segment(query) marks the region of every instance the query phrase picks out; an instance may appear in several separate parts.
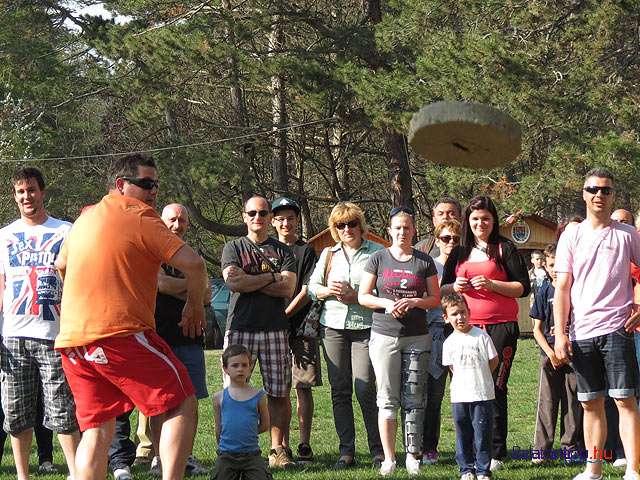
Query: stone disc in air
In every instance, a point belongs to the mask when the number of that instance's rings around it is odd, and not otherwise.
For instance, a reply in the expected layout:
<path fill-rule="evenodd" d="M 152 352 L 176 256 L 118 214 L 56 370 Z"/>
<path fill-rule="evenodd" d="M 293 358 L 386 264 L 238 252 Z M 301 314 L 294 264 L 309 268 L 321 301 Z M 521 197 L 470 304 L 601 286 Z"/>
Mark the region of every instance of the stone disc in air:
<path fill-rule="evenodd" d="M 513 161 L 521 151 L 521 128 L 519 123 L 505 112 L 486 105 L 453 101 L 441 101 L 426 106 L 414 115 L 411 121 L 409 131 L 409 143 L 414 151 L 424 159 L 444 165 L 477 169 L 498 167 Z"/>

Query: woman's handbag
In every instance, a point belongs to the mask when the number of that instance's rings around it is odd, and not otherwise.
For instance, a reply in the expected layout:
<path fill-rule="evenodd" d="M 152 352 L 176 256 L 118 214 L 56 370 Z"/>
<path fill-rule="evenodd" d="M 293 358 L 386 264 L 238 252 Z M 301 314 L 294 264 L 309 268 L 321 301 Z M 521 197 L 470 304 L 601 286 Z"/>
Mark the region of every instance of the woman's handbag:
<path fill-rule="evenodd" d="M 303 336 L 309 338 L 317 338 L 319 334 L 319 320 L 326 300 L 319 299 L 313 302 L 303 321 L 297 329 L 295 333 L 299 336 Z M 332 258 L 334 253 L 333 250 L 329 249 L 325 263 L 324 286 L 327 285 L 329 270 L 330 272 Z"/>

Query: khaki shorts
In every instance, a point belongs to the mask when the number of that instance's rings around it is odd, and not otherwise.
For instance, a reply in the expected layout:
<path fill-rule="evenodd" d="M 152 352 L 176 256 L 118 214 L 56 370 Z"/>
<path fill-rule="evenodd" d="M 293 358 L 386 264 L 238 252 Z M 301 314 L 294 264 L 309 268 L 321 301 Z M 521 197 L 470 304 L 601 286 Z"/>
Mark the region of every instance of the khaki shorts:
<path fill-rule="evenodd" d="M 290 344 L 292 355 L 292 368 L 293 388 L 310 388 L 322 385 L 322 380 L 321 363 L 318 338 L 310 338 L 302 336 L 291 336 L 290 340 Z"/>

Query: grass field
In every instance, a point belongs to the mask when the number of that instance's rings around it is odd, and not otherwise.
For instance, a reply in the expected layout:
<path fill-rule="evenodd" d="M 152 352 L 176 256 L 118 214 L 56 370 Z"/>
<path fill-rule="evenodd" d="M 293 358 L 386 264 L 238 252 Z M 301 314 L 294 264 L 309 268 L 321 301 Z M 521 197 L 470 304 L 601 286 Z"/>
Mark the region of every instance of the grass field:
<path fill-rule="evenodd" d="M 529 447 L 533 440 L 535 422 L 539 352 L 533 339 L 526 339 L 519 342 L 509 384 L 509 418 L 508 457 L 504 469 L 495 473 L 494 478 L 521 480 L 548 479 L 571 479 L 585 466 L 581 463 L 566 464 L 554 460 L 536 468 L 528 461 L 510 459 L 512 446 Z M 315 409 L 312 442 L 316 462 L 306 467 L 286 472 L 274 470 L 274 478 L 285 480 L 303 479 L 314 480 L 327 479 L 354 480 L 381 478 L 377 471 L 370 468 L 371 460 L 367 449 L 363 426 L 357 404 L 355 404 L 357 424 L 357 467 L 346 471 L 334 472 L 331 468 L 338 457 L 338 440 L 334 428 L 329 387 L 325 372 L 324 386 L 314 389 Z M 443 405 L 439 463 L 434 466 L 424 467 L 419 478 L 432 479 L 458 479 L 458 468 L 455 462 L 455 434 L 447 392 Z M 200 400 L 200 421 L 195 443 L 194 452 L 206 467 L 214 468 L 216 445 L 211 399 Z M 221 388 L 220 351 L 208 351 L 206 357 L 208 369 L 208 383 L 210 394 Z M 0 471 L 0 480 L 15 479 L 15 470 L 8 441 Z M 398 454 L 398 468 L 392 479 L 410 478 L 404 469 L 404 454 Z M 604 473 L 607 479 L 621 478 L 624 471 L 605 464 Z M 62 470 L 66 470 L 62 453 L 58 444 L 54 442 L 54 462 Z M 153 478 L 146 475 L 148 467 L 135 465 L 131 472 L 137 480 Z M 294 418 L 291 425 L 291 442 L 294 447 L 298 444 L 297 422 Z M 260 444 L 265 457 L 270 447 L 269 435 L 261 434 Z M 31 470 L 33 477 L 37 476 L 37 459 L 34 446 L 32 451 Z M 66 479 L 66 475 L 58 474 L 45 477 L 54 480 Z M 257 371 L 251 382 L 258 385 L 259 375 Z M 400 437 L 395 451 L 402 451 Z"/>

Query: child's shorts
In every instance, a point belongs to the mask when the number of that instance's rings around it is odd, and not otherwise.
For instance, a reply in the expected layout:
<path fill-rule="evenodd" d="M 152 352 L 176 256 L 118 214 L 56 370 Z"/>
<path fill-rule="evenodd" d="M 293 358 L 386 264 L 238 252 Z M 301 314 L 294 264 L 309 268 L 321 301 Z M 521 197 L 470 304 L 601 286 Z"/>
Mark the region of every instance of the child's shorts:
<path fill-rule="evenodd" d="M 244 454 L 238 454 L 231 452 L 218 452 L 218 456 L 211 476 L 211 480 L 247 480 L 273 480 L 272 475 L 259 451 L 256 452 Z"/>

